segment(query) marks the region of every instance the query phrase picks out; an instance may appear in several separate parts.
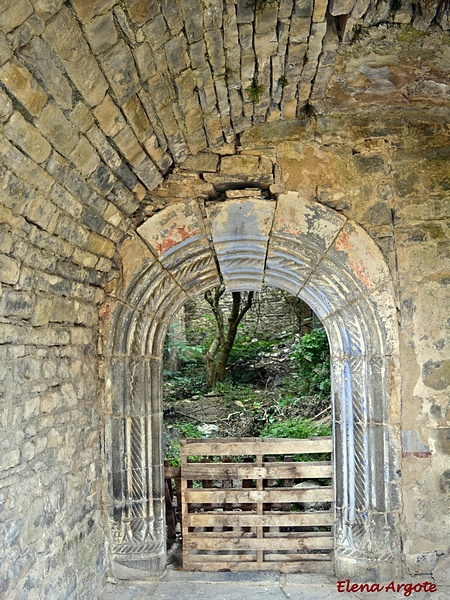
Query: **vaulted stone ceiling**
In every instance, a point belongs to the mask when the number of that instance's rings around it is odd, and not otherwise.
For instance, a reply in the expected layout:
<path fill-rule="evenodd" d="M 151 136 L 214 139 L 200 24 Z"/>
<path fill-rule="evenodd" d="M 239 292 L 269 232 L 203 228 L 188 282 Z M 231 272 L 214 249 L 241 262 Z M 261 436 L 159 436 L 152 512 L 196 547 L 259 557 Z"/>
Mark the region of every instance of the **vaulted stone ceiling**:
<path fill-rule="evenodd" d="M 116 194 L 115 205 L 125 196 L 129 214 L 178 166 L 204 150 L 221 155 L 234 153 L 241 142 L 241 135 L 258 123 L 304 122 L 341 112 L 382 111 L 432 111 L 435 117 L 448 112 L 450 89 L 448 77 L 450 70 L 449 2 L 440 0 L 390 0 L 98 0 L 0 0 L 0 113 L 5 137 L 53 175 L 62 167 L 54 164 L 55 156 L 63 157 L 64 163 L 81 175 L 102 194 L 110 192 L 114 180 L 123 192 Z"/>

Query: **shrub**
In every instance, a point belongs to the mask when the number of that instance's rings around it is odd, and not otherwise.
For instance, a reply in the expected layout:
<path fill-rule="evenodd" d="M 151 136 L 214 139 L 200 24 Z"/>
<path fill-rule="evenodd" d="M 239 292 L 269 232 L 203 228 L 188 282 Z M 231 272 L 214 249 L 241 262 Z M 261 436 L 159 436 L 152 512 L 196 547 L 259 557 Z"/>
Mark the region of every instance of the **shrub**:
<path fill-rule="evenodd" d="M 300 384 L 301 392 L 306 395 L 318 395 L 322 397 L 327 397 L 330 393 L 331 386 L 330 371 L 330 357 L 328 340 L 325 330 L 323 328 L 314 330 L 309 334 L 303 335 L 295 345 L 292 356 L 297 366 L 299 374 L 301 378 Z"/>

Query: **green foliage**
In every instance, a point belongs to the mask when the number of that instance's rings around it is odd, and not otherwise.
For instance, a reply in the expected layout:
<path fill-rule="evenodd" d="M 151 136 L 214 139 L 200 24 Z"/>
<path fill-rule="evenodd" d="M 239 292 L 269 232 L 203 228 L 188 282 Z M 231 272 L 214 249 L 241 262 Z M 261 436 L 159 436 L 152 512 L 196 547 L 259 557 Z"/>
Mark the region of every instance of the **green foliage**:
<path fill-rule="evenodd" d="M 278 85 L 278 87 L 282 88 L 282 89 L 288 85 L 288 81 L 286 77 L 284 76 L 280 76 L 277 83 Z"/>
<path fill-rule="evenodd" d="M 264 88 L 259 82 L 257 76 L 253 77 L 251 84 L 246 88 L 248 100 L 254 103 L 258 103 L 260 101 Z"/>
<path fill-rule="evenodd" d="M 165 454 L 165 459 L 168 460 L 170 466 L 177 467 L 181 465 L 180 456 L 180 445 L 179 438 L 201 438 L 205 436 L 199 431 L 198 427 L 190 423 L 174 423 L 171 427 L 171 437 L 168 439 Z"/>
<path fill-rule="evenodd" d="M 318 395 L 322 397 L 328 396 L 331 388 L 330 373 L 330 360 L 328 340 L 325 330 L 322 328 L 313 330 L 310 334 L 306 334 L 301 337 L 294 347 L 293 358 L 297 366 L 300 379 L 299 385 L 301 393 L 308 395 Z"/>
<path fill-rule="evenodd" d="M 331 425 L 317 424 L 308 419 L 303 420 L 295 419 L 290 419 L 284 421 L 272 423 L 263 428 L 261 432 L 261 437 L 286 438 L 290 438 L 305 439 L 310 437 L 325 436 L 331 435 Z"/>
<path fill-rule="evenodd" d="M 308 419 L 303 420 L 295 419 L 289 419 L 289 420 L 273 423 L 266 426 L 261 433 L 261 437 L 286 438 L 306 439 L 307 438 L 321 436 L 328 436 L 332 435 L 332 425 L 317 424 Z M 310 454 L 297 454 L 293 456 L 293 461 L 303 462 L 326 461 L 330 460 L 330 454 L 326 453 L 312 453 Z"/>

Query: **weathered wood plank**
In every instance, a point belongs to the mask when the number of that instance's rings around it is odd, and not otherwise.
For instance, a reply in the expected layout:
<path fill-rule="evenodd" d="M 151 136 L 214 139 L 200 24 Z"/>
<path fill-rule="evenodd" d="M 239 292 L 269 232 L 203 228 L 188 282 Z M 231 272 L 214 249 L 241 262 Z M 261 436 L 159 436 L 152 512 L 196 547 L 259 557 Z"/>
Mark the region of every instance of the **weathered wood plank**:
<path fill-rule="evenodd" d="M 205 527 L 210 526 L 233 527 L 252 527 L 259 525 L 271 527 L 274 526 L 286 527 L 305 526 L 322 526 L 333 525 L 334 521 L 334 517 L 331 511 L 318 511 L 309 513 L 284 513 L 278 512 L 261 515 L 245 513 L 227 512 L 201 513 L 193 513 L 186 515 L 185 519 L 188 527 Z"/>
<path fill-rule="evenodd" d="M 165 478 L 167 479 L 172 478 L 176 478 L 181 476 L 181 467 L 175 467 L 165 466 L 164 469 Z"/>
<path fill-rule="evenodd" d="M 275 479 L 284 479 L 288 478 L 297 479 L 332 478 L 332 467 L 331 463 L 327 461 L 321 462 L 309 462 L 273 463 L 260 467 L 254 466 L 248 463 L 211 463 L 207 464 L 201 463 L 188 463 L 183 469 L 183 477 L 192 480 L 206 479 L 219 480 L 225 479 L 236 480 Z"/>
<path fill-rule="evenodd" d="M 334 542 L 333 537 L 307 538 L 280 538 L 276 539 L 272 538 L 224 538 L 220 537 L 216 538 L 205 538 L 200 535 L 192 534 L 183 542 L 188 550 L 213 550 L 217 551 L 238 550 L 258 550 L 262 551 L 267 550 L 271 551 L 278 550 L 323 550 L 327 549 L 332 550 L 334 546 Z"/>
<path fill-rule="evenodd" d="M 227 437 L 225 441 L 221 439 L 208 439 L 200 441 L 197 439 L 181 440 L 180 452 L 182 456 L 233 456 L 252 455 L 318 453 L 330 453 L 332 450 L 332 437 L 318 437 L 316 438 L 300 439 L 254 438 L 250 438 L 243 446 L 242 441 L 236 442 L 230 442 Z"/>
<path fill-rule="evenodd" d="M 330 574 L 334 574 L 334 566 L 331 560 L 309 560 L 294 562 L 290 562 L 282 560 L 278 561 L 263 562 L 262 565 L 256 562 L 234 561 L 222 561 L 218 560 L 211 562 L 203 562 L 203 556 L 196 558 L 196 562 L 191 559 L 190 563 L 184 565 L 184 568 L 191 571 L 204 571 L 215 572 L 223 570 L 238 571 L 259 571 L 268 569 L 283 573 L 299 573 L 303 572 L 310 573 L 314 572 Z"/>
<path fill-rule="evenodd" d="M 238 488 L 232 489 L 186 489 L 186 503 L 223 503 L 230 504 L 253 503 L 273 503 L 277 502 L 284 503 L 319 502 L 331 502 L 333 499 L 333 489 L 328 486 L 323 486 L 316 488 L 287 489 L 281 488 L 274 488 L 263 490 Z"/>

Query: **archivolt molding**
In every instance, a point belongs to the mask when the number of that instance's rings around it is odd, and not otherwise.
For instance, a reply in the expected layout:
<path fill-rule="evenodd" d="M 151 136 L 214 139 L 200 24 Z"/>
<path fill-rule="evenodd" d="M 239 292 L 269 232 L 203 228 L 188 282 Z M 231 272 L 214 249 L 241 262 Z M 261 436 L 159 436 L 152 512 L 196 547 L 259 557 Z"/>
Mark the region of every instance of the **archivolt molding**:
<path fill-rule="evenodd" d="M 161 543 L 163 534 L 162 417 L 162 347 L 170 319 L 188 298 L 196 296 L 223 280 L 230 290 L 260 289 L 262 285 L 281 288 L 306 300 L 322 320 L 329 336 L 332 358 L 335 443 L 336 515 L 336 570 L 341 575 L 376 571 L 380 578 L 392 576 L 399 570 L 399 542 L 396 531 L 399 503 L 396 486 L 399 455 L 398 396 L 394 378 L 389 377 L 397 349 L 395 311 L 390 274 L 382 256 L 372 239 L 357 225 L 324 206 L 305 200 L 293 192 L 279 197 L 277 202 L 248 198 L 232 199 L 204 207 L 201 201 L 188 200 L 170 205 L 140 226 L 133 247 L 142 249 L 141 253 L 124 250 L 128 282 L 120 288 L 112 316 L 108 388 L 110 450 L 108 458 L 111 475 L 111 522 L 114 560 L 120 577 L 133 572 L 136 564 L 158 570 L 165 558 Z"/>

